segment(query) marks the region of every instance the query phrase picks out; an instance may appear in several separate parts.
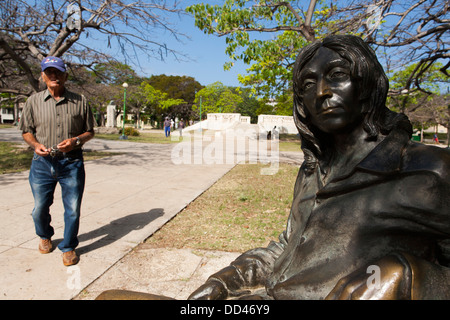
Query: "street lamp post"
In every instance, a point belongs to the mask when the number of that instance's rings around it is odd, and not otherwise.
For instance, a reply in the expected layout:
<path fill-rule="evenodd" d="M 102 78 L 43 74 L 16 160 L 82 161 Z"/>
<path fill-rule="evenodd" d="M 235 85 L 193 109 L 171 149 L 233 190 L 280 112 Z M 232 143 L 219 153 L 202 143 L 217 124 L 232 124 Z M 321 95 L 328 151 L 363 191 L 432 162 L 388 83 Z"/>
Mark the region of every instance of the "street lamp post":
<path fill-rule="evenodd" d="M 201 123 L 202 121 L 202 96 L 199 97 L 200 113 L 200 132 L 202 129 Z"/>
<path fill-rule="evenodd" d="M 126 90 L 128 86 L 128 85 L 125 81 L 122 86 L 124 87 L 124 105 L 123 109 L 122 126 L 122 134 L 119 139 L 124 140 L 128 139 L 127 138 L 127 136 L 125 134 L 125 126 L 126 108 Z"/>

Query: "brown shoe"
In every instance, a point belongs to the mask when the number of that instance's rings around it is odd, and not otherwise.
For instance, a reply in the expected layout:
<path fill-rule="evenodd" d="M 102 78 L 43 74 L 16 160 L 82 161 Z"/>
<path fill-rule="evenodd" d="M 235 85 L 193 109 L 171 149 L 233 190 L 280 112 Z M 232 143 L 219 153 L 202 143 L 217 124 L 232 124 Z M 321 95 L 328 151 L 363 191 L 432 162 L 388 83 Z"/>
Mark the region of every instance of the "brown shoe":
<path fill-rule="evenodd" d="M 47 254 L 51 252 L 53 248 L 52 244 L 51 239 L 40 239 L 39 246 L 39 252 L 42 254 Z"/>
<path fill-rule="evenodd" d="M 77 264 L 79 262 L 79 258 L 74 250 L 71 251 L 65 252 L 64 252 L 62 256 L 63 258 L 63 263 L 65 266 L 69 266 Z"/>

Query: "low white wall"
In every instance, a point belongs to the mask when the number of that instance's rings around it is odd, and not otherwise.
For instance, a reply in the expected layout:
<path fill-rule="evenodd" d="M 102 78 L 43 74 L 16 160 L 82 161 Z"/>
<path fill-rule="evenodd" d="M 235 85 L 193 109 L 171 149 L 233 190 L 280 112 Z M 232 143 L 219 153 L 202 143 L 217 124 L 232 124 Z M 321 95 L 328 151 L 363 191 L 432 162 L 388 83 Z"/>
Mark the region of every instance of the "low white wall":
<path fill-rule="evenodd" d="M 272 131 L 275 126 L 279 133 L 292 134 L 297 134 L 298 132 L 293 119 L 293 116 L 289 116 L 267 115 L 258 115 L 258 126 L 263 129 L 267 131 Z"/>
<path fill-rule="evenodd" d="M 207 120 L 205 120 L 192 126 L 187 127 L 184 131 L 191 131 L 200 128 L 210 130 L 227 130 L 238 124 L 247 123 L 245 124 L 250 124 L 250 117 L 242 116 L 238 113 L 207 113 Z M 275 126 L 278 133 L 297 134 L 298 132 L 292 116 L 263 115 L 258 115 L 258 125 L 261 131 L 272 131 Z"/>

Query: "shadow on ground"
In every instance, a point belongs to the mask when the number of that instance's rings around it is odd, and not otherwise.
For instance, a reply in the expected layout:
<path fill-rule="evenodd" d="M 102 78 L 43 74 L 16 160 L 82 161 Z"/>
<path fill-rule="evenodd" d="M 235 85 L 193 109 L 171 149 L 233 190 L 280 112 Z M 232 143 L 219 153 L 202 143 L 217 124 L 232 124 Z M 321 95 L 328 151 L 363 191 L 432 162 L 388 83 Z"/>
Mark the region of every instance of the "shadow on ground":
<path fill-rule="evenodd" d="M 101 237 L 101 238 L 87 245 L 78 248 L 77 251 L 80 254 L 84 254 L 110 244 L 110 243 L 120 239 L 133 231 L 138 230 L 143 228 L 156 219 L 164 215 L 164 209 L 160 208 L 156 208 L 146 212 L 136 213 L 111 221 L 110 223 L 92 231 L 79 235 L 78 240 L 79 238 L 80 243 L 89 241 Z"/>

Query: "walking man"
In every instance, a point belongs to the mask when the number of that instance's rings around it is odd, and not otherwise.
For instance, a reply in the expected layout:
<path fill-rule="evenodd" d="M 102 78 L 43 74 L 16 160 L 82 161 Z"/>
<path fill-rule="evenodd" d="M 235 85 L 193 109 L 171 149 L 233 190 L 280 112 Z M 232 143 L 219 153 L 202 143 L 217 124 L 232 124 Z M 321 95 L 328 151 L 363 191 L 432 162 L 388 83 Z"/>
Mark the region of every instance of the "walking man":
<path fill-rule="evenodd" d="M 164 123 L 164 127 L 165 137 L 169 137 L 170 136 L 171 126 L 171 122 L 169 118 L 170 117 L 166 117 Z"/>
<path fill-rule="evenodd" d="M 53 248 L 51 238 L 55 234 L 51 223 L 50 207 L 53 202 L 55 187 L 58 182 L 61 187 L 64 210 L 64 240 L 58 244 L 58 248 L 63 252 L 63 264 L 69 266 L 78 263 L 79 259 L 75 251 L 78 244 L 78 234 L 81 204 L 85 183 L 85 174 L 82 149 L 82 145 L 94 137 L 94 118 L 85 96 L 68 91 L 65 87 L 65 83 L 68 77 L 65 64 L 60 58 L 48 56 L 41 63 L 41 76 L 46 85 L 47 89 L 30 96 L 25 104 L 19 126 L 24 140 L 34 150 L 34 154 L 30 170 L 29 181 L 34 198 L 35 206 L 32 212 L 36 233 L 40 237 L 39 250 L 43 254 L 51 252 Z"/>

